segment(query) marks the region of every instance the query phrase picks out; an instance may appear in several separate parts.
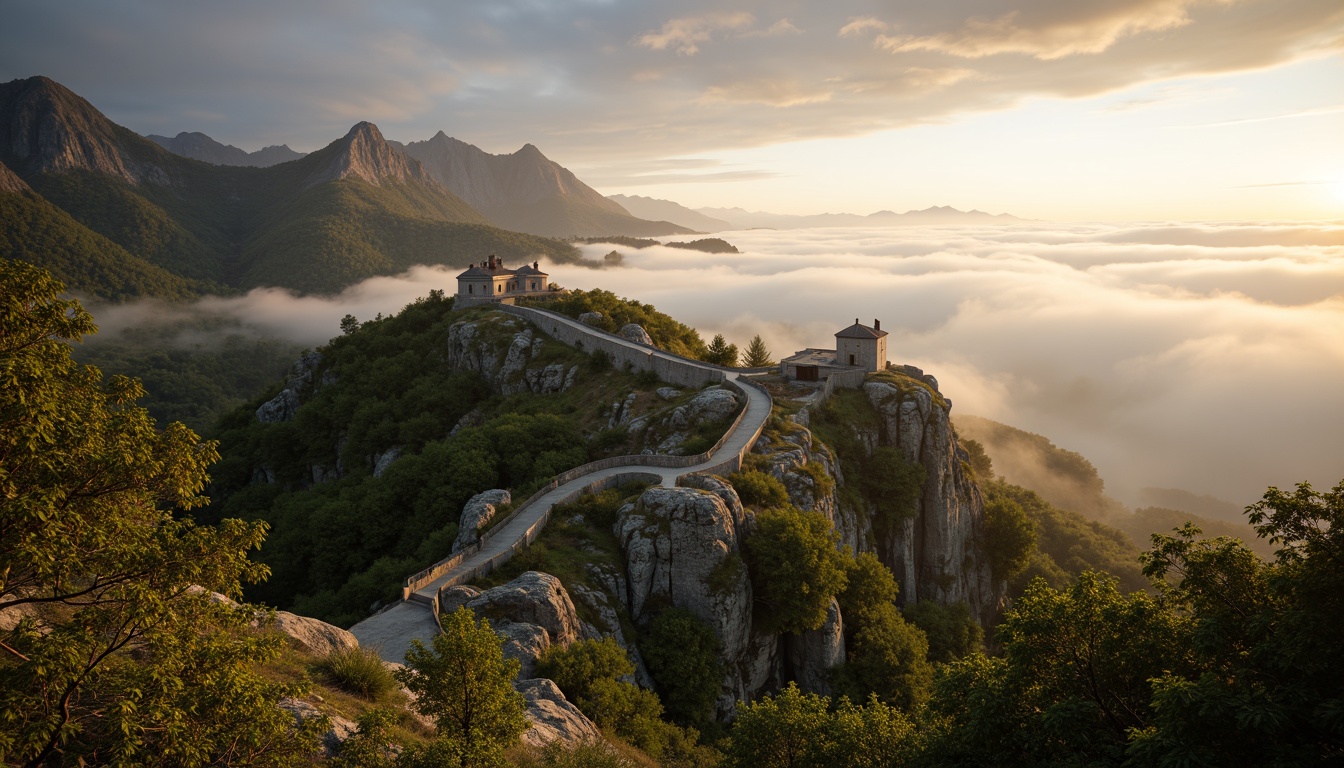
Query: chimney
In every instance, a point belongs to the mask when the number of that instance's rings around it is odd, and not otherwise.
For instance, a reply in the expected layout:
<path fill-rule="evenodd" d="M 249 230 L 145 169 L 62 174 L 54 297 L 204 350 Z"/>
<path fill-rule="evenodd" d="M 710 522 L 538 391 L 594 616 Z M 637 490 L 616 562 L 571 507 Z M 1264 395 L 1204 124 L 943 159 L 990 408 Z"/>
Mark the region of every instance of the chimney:
<path fill-rule="evenodd" d="M 859 320 L 860 319 L 856 317 L 855 321 L 855 325 L 859 325 L 860 324 Z"/>
<path fill-rule="evenodd" d="M 876 319 L 874 321 L 874 330 L 880 330 L 880 320 Z"/>

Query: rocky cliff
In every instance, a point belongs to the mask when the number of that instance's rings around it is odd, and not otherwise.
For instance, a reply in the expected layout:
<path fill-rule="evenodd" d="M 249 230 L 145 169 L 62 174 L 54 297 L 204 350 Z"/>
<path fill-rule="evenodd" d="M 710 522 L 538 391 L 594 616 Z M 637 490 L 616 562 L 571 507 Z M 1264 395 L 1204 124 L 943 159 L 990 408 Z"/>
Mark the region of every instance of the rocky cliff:
<path fill-rule="evenodd" d="M 146 137 L 173 153 L 189 158 L 217 165 L 233 166 L 266 167 L 301 158 L 304 154 L 291 149 L 286 145 L 274 145 L 249 153 L 235 146 L 223 144 L 201 132 L 181 132 L 174 137 L 150 134 Z"/>

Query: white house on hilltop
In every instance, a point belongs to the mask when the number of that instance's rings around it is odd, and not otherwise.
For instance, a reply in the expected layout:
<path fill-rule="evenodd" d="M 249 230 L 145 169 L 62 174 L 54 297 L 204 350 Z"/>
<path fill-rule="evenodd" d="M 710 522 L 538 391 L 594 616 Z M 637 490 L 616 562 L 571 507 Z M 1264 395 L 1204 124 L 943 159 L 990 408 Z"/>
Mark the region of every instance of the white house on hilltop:
<path fill-rule="evenodd" d="M 491 254 L 487 260 L 473 265 L 457 276 L 458 289 L 456 295 L 456 301 L 459 306 L 474 303 L 510 303 L 518 297 L 550 295 L 548 274 L 540 270 L 538 261 L 515 269 L 506 268 L 498 257 Z"/>

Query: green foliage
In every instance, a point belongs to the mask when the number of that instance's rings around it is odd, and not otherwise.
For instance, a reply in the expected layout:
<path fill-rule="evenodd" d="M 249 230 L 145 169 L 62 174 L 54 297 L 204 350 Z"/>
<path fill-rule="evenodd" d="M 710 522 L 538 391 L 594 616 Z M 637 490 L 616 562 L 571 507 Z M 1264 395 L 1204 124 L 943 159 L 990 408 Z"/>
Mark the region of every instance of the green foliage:
<path fill-rule="evenodd" d="M 967 438 L 959 438 L 958 443 L 967 453 L 969 458 L 968 462 L 976 479 L 982 481 L 989 481 L 995 479 L 992 461 L 981 443 L 975 440 Z"/>
<path fill-rule="evenodd" d="M 597 237 L 586 237 L 576 238 L 571 241 L 589 244 L 609 243 L 639 249 L 661 244 L 659 240 L 615 235 L 608 235 Z"/>
<path fill-rule="evenodd" d="M 846 638 L 847 661 L 833 672 L 836 691 L 859 701 L 876 695 L 882 702 L 910 711 L 927 698 L 932 677 L 932 669 L 928 662 L 928 644 L 921 630 L 905 621 L 894 603 L 898 587 L 890 571 L 872 553 L 862 553 L 846 563 L 846 584 L 839 596 Z"/>
<path fill-rule="evenodd" d="M 829 603 L 845 586 L 844 558 L 837 548 L 837 536 L 824 516 L 816 512 L 804 512 L 791 506 L 764 510 L 756 515 L 756 526 L 745 541 L 745 552 L 755 596 L 762 609 L 759 613 L 762 625 L 777 631 L 797 633 L 818 628 L 824 623 Z"/>
<path fill-rule="evenodd" d="M 701 356 L 701 359 L 712 364 L 727 367 L 737 367 L 739 355 L 736 345 L 727 343 L 722 334 L 716 334 Z"/>
<path fill-rule="evenodd" d="M 445 764 L 466 767 L 503 765 L 502 754 L 527 727 L 525 700 L 511 685 L 519 670 L 519 661 L 503 657 L 502 642 L 484 618 L 478 623 L 470 609 L 461 606 L 456 612 L 441 616 L 443 631 L 434 637 L 430 648 L 414 639 L 406 656 L 406 667 L 396 673 L 397 679 L 415 695 L 414 708 L 435 722 L 439 738 L 414 759 L 430 764 Z"/>
<path fill-rule="evenodd" d="M 744 504 L 766 507 L 781 507 L 789 504 L 788 492 L 782 482 L 763 471 L 748 469 L 732 473 L 727 478 Z"/>
<path fill-rule="evenodd" d="M 316 669 L 337 687 L 372 701 L 378 701 L 397 688 L 396 680 L 376 652 L 370 649 L 356 647 L 332 652 L 317 662 Z"/>
<path fill-rule="evenodd" d="M 950 665 L 938 683 L 932 707 L 947 729 L 930 747 L 930 753 L 946 755 L 953 766 L 988 762 L 1008 766 L 1052 764 L 1120 765 L 1131 733 L 1146 728 L 1153 718 L 1151 681 L 1165 671 L 1190 669 L 1190 621 L 1141 592 L 1121 595 L 1114 578 L 1088 571 L 1065 591 L 1054 590 L 1038 579 L 1006 614 L 999 630 L 1003 659 L 989 660 L 973 656 Z"/>
<path fill-rule="evenodd" d="M 755 702 L 740 704 L 725 764 L 728 768 L 830 768 L 834 766 L 853 766 L 857 768 L 884 768 L 906 764 L 913 751 L 912 723 L 899 712 L 874 699 L 863 706 L 856 706 L 844 698 L 833 708 L 830 698 L 800 691 L 791 683 L 776 696 L 766 696 Z"/>
<path fill-rule="evenodd" d="M 996 581 L 1009 581 L 1025 570 L 1035 549 L 1036 531 L 1033 523 L 1019 503 L 1001 494 L 987 498 L 984 507 L 984 524 L 980 545 Z"/>
<path fill-rule="evenodd" d="M 929 645 L 928 660 L 937 663 L 947 663 L 983 651 L 984 632 L 971 614 L 969 607 L 962 602 L 946 605 L 927 600 L 908 606 L 902 611 L 906 620 L 924 632 Z"/>
<path fill-rule="evenodd" d="M 383 708 L 373 708 L 362 714 L 357 721 L 357 731 L 342 743 L 338 754 L 328 762 L 334 768 L 395 768 L 398 762 L 389 746 L 393 743 L 390 731 L 396 720 L 396 714 L 392 710 Z"/>
<path fill-rule="evenodd" d="M 633 300 L 622 299 L 607 291 L 596 289 L 589 291 L 572 291 L 565 296 L 547 301 L 544 308 L 575 318 L 586 312 L 599 312 L 603 316 L 597 327 L 613 333 L 625 325 L 633 323 L 643 327 L 657 347 L 683 356 L 699 358 L 704 350 L 704 344 L 699 335 L 695 330 L 658 311 L 652 306 Z"/>
<path fill-rule="evenodd" d="M 269 682 L 256 674 L 255 665 L 279 654 L 281 640 L 249 630 L 253 609 L 215 601 L 199 588 L 237 596 L 243 583 L 265 577 L 265 569 L 247 561 L 246 553 L 260 544 L 266 528 L 226 519 L 217 528 L 198 526 L 181 512 L 200 505 L 208 466 L 216 450 L 179 423 L 158 431 L 146 411 L 133 404 L 143 391 L 135 380 L 117 377 L 105 382 L 97 369 L 74 363 L 68 342 L 95 331 L 91 317 L 75 302 L 58 299 L 63 287 L 44 272 L 21 262 L 0 261 L 0 464 L 0 603 L 18 622 L 0 633 L 0 763 L 29 765 L 119 762 L 130 765 L 196 765 L 247 760 L 254 765 L 286 765 L 314 749 L 317 723 L 294 735 L 291 717 L 274 706 L 280 697 L 301 692 L 297 687 Z"/>
<path fill-rule="evenodd" d="M 684 609 L 669 608 L 660 612 L 640 635 L 640 647 L 649 672 L 657 684 L 666 711 L 674 721 L 683 725 L 700 725 L 712 719 L 715 703 L 724 674 L 720 642 L 713 629 Z"/>
<path fill-rule="evenodd" d="M 776 364 L 760 335 L 756 334 L 750 341 L 743 359 L 743 367 L 752 368 L 768 367 Z"/>
<path fill-rule="evenodd" d="M 1075 577 L 1088 570 L 1102 571 L 1117 576 L 1123 590 L 1143 589 L 1147 584 L 1138 564 L 1139 553 L 1124 533 L 1099 523 L 1086 520 L 1079 514 L 1055 508 L 1034 492 L 1000 481 L 979 483 L 988 507 L 1008 502 L 1020 507 L 1034 527 L 1036 536 L 1035 548 L 1025 568 L 1009 582 L 1009 595 L 1020 594 L 1033 579 L 1040 577 L 1056 588 L 1064 588 Z M 1023 535 L 1019 521 L 1009 527 Z M 1010 555 L 1018 550 L 1014 547 L 999 555 Z M 1000 545 L 989 542 L 991 551 Z M 1011 564 L 1013 557 L 1005 557 Z"/>
<path fill-rule="evenodd" d="M 566 647 L 552 646 L 545 651 L 537 661 L 537 676 L 550 679 L 558 685 L 570 701 L 575 702 L 590 698 L 593 684 L 600 679 L 615 679 L 634 673 L 634 667 L 619 644 L 611 636 L 598 640 L 584 640 L 575 642 Z"/>
<path fill-rule="evenodd" d="M 866 461 L 861 461 L 860 488 L 876 513 L 874 520 L 875 528 L 884 531 L 891 530 L 902 521 L 917 514 L 918 503 L 922 495 L 926 472 L 923 465 L 909 463 L 898 449 L 886 446 L 879 446 Z"/>

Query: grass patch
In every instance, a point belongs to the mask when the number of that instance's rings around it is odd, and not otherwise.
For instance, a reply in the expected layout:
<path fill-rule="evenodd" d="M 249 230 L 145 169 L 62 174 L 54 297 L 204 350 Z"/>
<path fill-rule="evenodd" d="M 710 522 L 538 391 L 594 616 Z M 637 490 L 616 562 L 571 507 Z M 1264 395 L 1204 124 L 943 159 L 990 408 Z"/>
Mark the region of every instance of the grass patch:
<path fill-rule="evenodd" d="M 396 680 L 373 650 L 356 647 L 351 649 L 334 651 L 314 664 L 315 670 L 333 686 L 371 701 L 377 701 L 384 698 L 398 687 Z"/>

